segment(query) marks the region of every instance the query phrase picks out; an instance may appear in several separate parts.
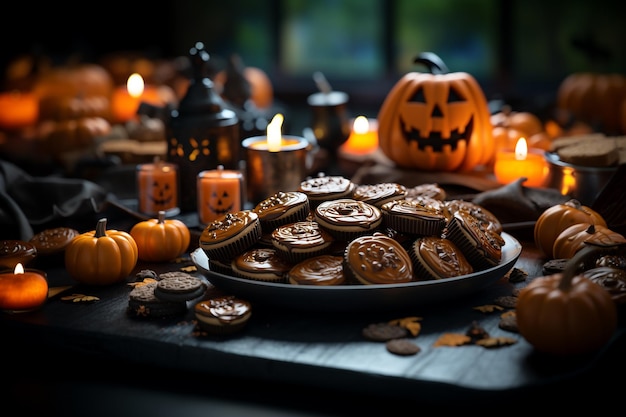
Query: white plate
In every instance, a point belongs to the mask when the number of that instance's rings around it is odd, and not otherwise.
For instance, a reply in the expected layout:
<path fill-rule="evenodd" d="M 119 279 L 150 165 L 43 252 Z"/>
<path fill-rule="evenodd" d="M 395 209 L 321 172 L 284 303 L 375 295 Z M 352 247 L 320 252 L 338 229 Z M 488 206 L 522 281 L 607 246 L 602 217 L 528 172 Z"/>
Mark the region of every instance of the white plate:
<path fill-rule="evenodd" d="M 191 258 L 198 269 L 211 283 L 223 291 L 259 304 L 284 308 L 313 311 L 362 311 L 376 309 L 397 309 L 428 304 L 469 294 L 482 288 L 502 278 L 514 265 L 521 253 L 522 246 L 512 235 L 502 232 L 505 244 L 502 248 L 502 258 L 499 265 L 479 272 L 451 278 L 402 284 L 315 286 L 296 285 L 255 281 L 222 274 L 209 269 L 208 258 L 202 249 L 198 248 L 191 253 Z"/>

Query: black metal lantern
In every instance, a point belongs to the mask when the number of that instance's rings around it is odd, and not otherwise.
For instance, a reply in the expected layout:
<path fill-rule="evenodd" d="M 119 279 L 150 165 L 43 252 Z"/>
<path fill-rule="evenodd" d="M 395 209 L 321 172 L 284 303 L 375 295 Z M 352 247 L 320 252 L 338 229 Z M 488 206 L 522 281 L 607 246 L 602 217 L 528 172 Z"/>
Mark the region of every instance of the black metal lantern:
<path fill-rule="evenodd" d="M 214 169 L 220 165 L 228 169 L 237 169 L 240 161 L 240 149 L 239 120 L 236 114 L 213 89 L 213 83 L 208 76 L 209 55 L 204 48 L 204 43 L 198 42 L 189 51 L 193 74 L 186 94 L 180 102 L 179 108 L 173 111 L 168 124 L 168 139 L 167 160 L 178 165 L 180 184 L 180 209 L 185 212 L 197 210 L 197 191 L 196 182 L 197 176 L 202 170 Z"/>

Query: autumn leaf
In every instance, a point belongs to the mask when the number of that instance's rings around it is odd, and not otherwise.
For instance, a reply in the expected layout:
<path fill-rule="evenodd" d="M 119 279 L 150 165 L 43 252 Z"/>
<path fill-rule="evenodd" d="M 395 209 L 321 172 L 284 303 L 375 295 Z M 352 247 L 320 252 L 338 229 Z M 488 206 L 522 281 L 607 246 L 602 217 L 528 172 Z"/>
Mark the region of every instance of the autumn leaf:
<path fill-rule="evenodd" d="M 420 321 L 423 319 L 421 317 L 413 316 L 403 318 L 395 319 L 388 322 L 392 325 L 397 325 L 406 329 L 410 332 L 413 337 L 416 337 L 420 333 L 421 329 L 421 325 Z"/>
<path fill-rule="evenodd" d="M 197 270 L 197 267 L 192 265 L 193 266 L 181 267 L 180 269 L 181 271 L 189 273 L 198 271 Z"/>
<path fill-rule="evenodd" d="M 517 339 L 509 337 L 502 336 L 498 337 L 490 337 L 483 339 L 477 340 L 474 344 L 488 348 L 493 348 L 506 346 L 511 345 L 517 343 Z"/>
<path fill-rule="evenodd" d="M 458 333 L 444 333 L 437 339 L 433 345 L 434 347 L 447 346 L 460 346 L 468 344 L 471 342 L 471 338 L 466 335 Z"/>
<path fill-rule="evenodd" d="M 74 302 L 75 303 L 82 302 L 86 303 L 98 301 L 100 300 L 98 297 L 75 293 L 70 295 L 62 297 L 61 300 L 64 301 Z"/>
<path fill-rule="evenodd" d="M 484 305 L 473 307 L 473 309 L 479 311 L 483 313 L 491 313 L 497 310 L 500 311 L 504 310 L 504 308 L 498 305 L 492 304 L 486 304 L 488 305 Z"/>
<path fill-rule="evenodd" d="M 139 287 L 148 284 L 152 282 L 156 282 L 158 280 L 151 278 L 145 278 L 141 281 L 140 281 L 128 283 L 128 285 L 134 287 Z"/>

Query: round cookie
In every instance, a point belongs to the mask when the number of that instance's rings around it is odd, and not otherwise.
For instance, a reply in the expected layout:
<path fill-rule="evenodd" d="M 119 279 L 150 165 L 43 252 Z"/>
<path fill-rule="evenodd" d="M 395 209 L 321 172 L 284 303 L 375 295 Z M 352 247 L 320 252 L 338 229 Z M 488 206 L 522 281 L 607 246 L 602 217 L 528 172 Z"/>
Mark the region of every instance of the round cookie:
<path fill-rule="evenodd" d="M 376 284 L 393 284 L 413 282 L 414 278 L 413 266 L 409 254 L 398 241 L 380 232 L 376 232 L 372 235 L 362 236 L 351 241 L 346 248 L 344 256 L 344 271 L 347 277 L 352 279 L 356 282 L 367 285 Z"/>
<path fill-rule="evenodd" d="M 406 187 L 400 184 L 389 182 L 383 183 L 357 185 L 353 194 L 353 199 L 366 202 L 379 208 L 384 204 L 388 202 L 404 198 L 406 194 Z"/>
<path fill-rule="evenodd" d="M 447 223 L 447 219 L 444 213 L 439 209 L 430 205 L 424 204 L 419 200 L 406 200 L 405 199 L 391 201 L 382 205 L 381 210 L 383 220 L 383 224 L 387 227 L 402 233 L 426 236 L 440 236 L 442 233 Z"/>
<path fill-rule="evenodd" d="M 449 219 L 451 219 L 455 212 L 462 209 L 470 212 L 470 214 L 478 220 L 481 227 L 484 228 L 495 231 L 496 233 L 501 234 L 503 230 L 502 225 L 498 218 L 493 213 L 481 206 L 472 202 L 458 199 L 445 201 L 445 206 Z"/>
<path fill-rule="evenodd" d="M 38 254 L 35 245 L 27 241 L 19 240 L 2 240 L 0 243 L 0 269 L 4 268 L 13 270 L 19 262 L 24 267 L 36 258 Z"/>
<path fill-rule="evenodd" d="M 503 241 L 501 236 L 491 229 L 485 228 L 479 219 L 478 219 L 468 210 L 457 210 L 452 217 L 447 226 L 446 238 L 450 239 L 463 253 L 473 267 L 475 271 L 479 271 L 496 266 L 500 263 L 502 255 L 502 249 Z"/>
<path fill-rule="evenodd" d="M 183 272 L 171 273 L 165 277 L 161 274 L 154 291 L 155 296 L 161 300 L 175 302 L 186 302 L 197 298 L 203 295 L 207 288 L 206 283 L 199 278 Z"/>
<path fill-rule="evenodd" d="M 307 258 L 328 253 L 335 240 L 332 235 L 322 228 L 314 221 L 300 221 L 277 227 L 271 234 L 271 241 L 278 254 L 288 262 L 294 264 L 299 262 Z"/>
<path fill-rule="evenodd" d="M 282 225 L 305 220 L 310 213 L 310 207 L 307 195 L 301 192 L 294 191 L 286 192 L 280 191 L 258 203 L 252 210 L 258 215 L 261 225 L 264 234 L 270 233 L 277 227 Z"/>
<path fill-rule="evenodd" d="M 310 206 L 312 210 L 322 202 L 330 200 L 345 198 L 352 198 L 356 185 L 350 180 L 342 176 L 335 175 L 331 176 L 319 175 L 321 176 L 309 178 L 301 182 L 298 191 L 302 192 L 308 196 Z"/>
<path fill-rule="evenodd" d="M 447 195 L 444 189 L 440 187 L 438 183 L 425 183 L 427 184 L 422 184 L 412 187 L 406 188 L 406 194 L 405 198 L 409 200 L 422 197 L 426 197 L 431 198 L 442 201 L 446 199 Z"/>
<path fill-rule="evenodd" d="M 275 248 L 252 248 L 233 259 L 231 263 L 231 268 L 233 275 L 242 278 L 266 282 L 283 283 L 286 281 L 286 275 L 293 265 L 285 261 L 283 257 L 279 256 Z"/>
<path fill-rule="evenodd" d="M 55 228 L 45 229 L 34 235 L 29 241 L 29 242 L 35 246 L 38 255 L 37 260 L 38 263 L 45 261 L 56 264 L 64 262 L 64 257 L 65 249 L 73 239 L 75 237 L 79 235 L 78 231 L 72 228 L 66 227 L 59 227 Z"/>
<path fill-rule="evenodd" d="M 337 240 L 349 241 L 355 238 L 363 235 L 370 234 L 377 230 L 382 223 L 382 215 L 380 209 L 375 206 L 364 202 L 351 199 L 339 199 L 322 202 L 318 205 L 314 212 L 314 220 Z"/>
<path fill-rule="evenodd" d="M 413 264 L 415 278 L 420 281 L 455 277 L 469 274 L 473 272 L 473 268 L 459 248 L 453 242 L 448 239 L 436 236 L 424 236 L 416 239 L 409 251 Z"/>
<path fill-rule="evenodd" d="M 127 310 L 129 316 L 141 318 L 161 318 L 182 315 L 187 312 L 187 303 L 184 301 L 178 301 L 176 302 L 163 300 L 155 296 L 155 291 L 158 281 L 154 281 L 149 283 L 135 286 L 129 294 Z"/>
<path fill-rule="evenodd" d="M 200 301 L 194 307 L 194 312 L 198 327 L 210 334 L 217 335 L 228 335 L 242 330 L 249 320 L 251 316 L 252 312 L 251 304 L 247 301 L 231 295 L 226 295 Z"/>
<path fill-rule="evenodd" d="M 199 241 L 199 245 L 205 252 L 209 259 L 214 258 L 225 261 L 229 261 L 234 257 L 248 249 L 260 240 L 262 236 L 262 231 L 260 221 L 258 215 L 251 210 L 242 210 L 237 212 L 228 213 L 209 223 L 202 231 Z"/>
<path fill-rule="evenodd" d="M 319 255 L 305 260 L 293 266 L 287 274 L 287 282 L 294 285 L 344 285 L 347 281 L 343 269 L 343 257 L 332 255 Z"/>

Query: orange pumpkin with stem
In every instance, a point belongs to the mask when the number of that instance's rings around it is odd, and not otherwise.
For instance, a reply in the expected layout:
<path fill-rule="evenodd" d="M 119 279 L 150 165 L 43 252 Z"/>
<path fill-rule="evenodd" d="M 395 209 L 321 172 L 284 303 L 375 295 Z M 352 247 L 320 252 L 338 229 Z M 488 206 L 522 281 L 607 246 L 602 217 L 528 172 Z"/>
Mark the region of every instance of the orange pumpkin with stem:
<path fill-rule="evenodd" d="M 190 232 L 188 228 L 182 221 L 175 219 L 165 219 L 165 211 L 159 211 L 157 219 L 150 219 L 137 223 L 131 228 L 130 233 L 137 244 L 138 250 L 138 256 L 140 260 L 151 262 L 164 262 L 172 260 L 181 255 L 188 249 L 190 242 Z"/>
<path fill-rule="evenodd" d="M 80 234 L 73 239 L 65 249 L 65 267 L 70 276 L 75 280 L 84 284 L 101 286 L 117 283 L 125 280 L 136 265 L 138 258 L 138 249 L 134 238 L 127 232 L 113 229 L 107 230 L 107 218 L 102 218 L 98 222 L 95 230 Z"/>
<path fill-rule="evenodd" d="M 417 169 L 427 171 L 469 171 L 480 165 L 490 162 L 494 154 L 494 143 L 488 107 L 484 94 L 477 81 L 472 75 L 462 72 L 448 72 L 448 68 L 438 56 L 432 53 L 421 53 L 414 62 L 426 65 L 431 73 L 408 72 L 398 81 L 387 95 L 378 113 L 379 133 L 379 142 L 382 152 L 400 167 Z"/>

